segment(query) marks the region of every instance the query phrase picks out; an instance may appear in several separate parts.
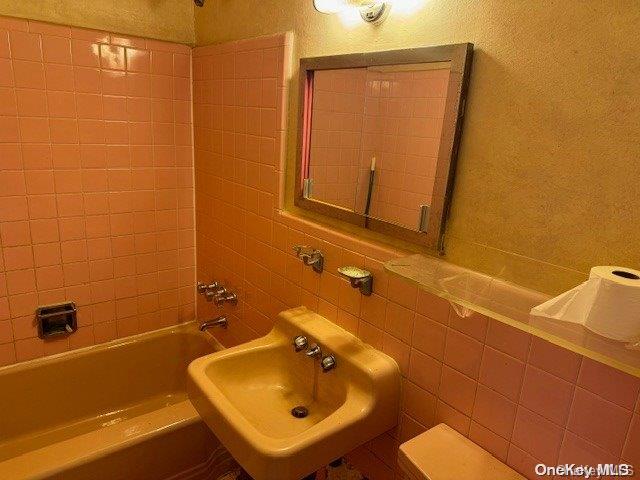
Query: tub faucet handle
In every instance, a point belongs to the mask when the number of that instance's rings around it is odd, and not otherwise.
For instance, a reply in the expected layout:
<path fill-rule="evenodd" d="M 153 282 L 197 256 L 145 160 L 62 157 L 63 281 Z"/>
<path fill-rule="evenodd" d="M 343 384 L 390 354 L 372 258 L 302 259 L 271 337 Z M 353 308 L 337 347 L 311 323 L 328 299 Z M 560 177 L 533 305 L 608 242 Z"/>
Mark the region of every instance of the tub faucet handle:
<path fill-rule="evenodd" d="M 212 283 L 208 284 L 204 282 L 198 282 L 197 285 L 197 293 L 201 295 L 204 295 L 209 291 L 218 287 L 218 283 L 214 281 Z"/>
<path fill-rule="evenodd" d="M 237 294 L 232 292 L 228 292 L 225 288 L 224 292 L 214 295 L 213 298 L 214 304 L 219 307 L 225 304 L 225 303 L 229 303 L 234 306 L 238 304 L 238 299 Z"/>
<path fill-rule="evenodd" d="M 226 289 L 216 281 L 211 282 L 213 283 L 207 284 L 203 282 L 198 282 L 197 287 L 198 294 L 203 295 L 208 303 L 210 302 L 218 295 L 226 292 Z"/>
<path fill-rule="evenodd" d="M 206 291 L 204 295 L 207 302 L 209 302 L 214 301 L 217 297 L 226 293 L 226 288 L 220 285 L 218 285 L 214 288 L 210 289 Z"/>

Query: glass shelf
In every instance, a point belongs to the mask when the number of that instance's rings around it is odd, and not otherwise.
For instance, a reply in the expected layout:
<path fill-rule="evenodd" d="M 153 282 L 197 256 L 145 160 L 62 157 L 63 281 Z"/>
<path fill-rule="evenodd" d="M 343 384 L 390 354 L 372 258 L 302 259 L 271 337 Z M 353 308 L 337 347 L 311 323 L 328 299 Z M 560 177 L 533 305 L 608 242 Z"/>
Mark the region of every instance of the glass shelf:
<path fill-rule="evenodd" d="M 608 339 L 592 332 L 581 325 L 529 315 L 531 308 L 548 300 L 550 296 L 499 279 L 457 266 L 436 258 L 418 254 L 385 262 L 385 270 L 391 274 L 401 277 L 422 289 L 450 301 L 460 316 L 467 317 L 474 311 L 562 347 L 640 378 L 640 346 Z"/>

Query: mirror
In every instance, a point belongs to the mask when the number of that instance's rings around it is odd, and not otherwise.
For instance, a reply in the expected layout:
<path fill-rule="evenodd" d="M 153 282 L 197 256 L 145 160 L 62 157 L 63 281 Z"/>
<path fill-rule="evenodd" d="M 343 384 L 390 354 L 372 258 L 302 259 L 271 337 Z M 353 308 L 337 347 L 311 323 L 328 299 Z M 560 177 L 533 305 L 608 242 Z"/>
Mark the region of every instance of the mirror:
<path fill-rule="evenodd" d="M 442 252 L 444 225 L 450 199 L 472 52 L 472 44 L 461 44 L 405 50 L 305 59 L 301 59 L 301 126 L 299 134 L 298 181 L 296 204 L 301 207 L 407 240 L 420 243 Z"/>

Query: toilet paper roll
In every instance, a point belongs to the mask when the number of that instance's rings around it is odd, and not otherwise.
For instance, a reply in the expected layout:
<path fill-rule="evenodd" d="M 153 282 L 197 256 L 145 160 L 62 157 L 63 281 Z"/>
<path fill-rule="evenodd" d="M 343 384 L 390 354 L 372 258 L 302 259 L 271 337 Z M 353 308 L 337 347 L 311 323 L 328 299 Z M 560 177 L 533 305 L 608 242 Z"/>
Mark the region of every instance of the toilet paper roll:
<path fill-rule="evenodd" d="M 591 331 L 611 339 L 630 342 L 640 340 L 640 271 L 624 267 L 610 266 L 599 266 L 591 268 L 589 279 L 580 285 L 532 309 L 531 314 L 573 323 L 582 324 Z"/>

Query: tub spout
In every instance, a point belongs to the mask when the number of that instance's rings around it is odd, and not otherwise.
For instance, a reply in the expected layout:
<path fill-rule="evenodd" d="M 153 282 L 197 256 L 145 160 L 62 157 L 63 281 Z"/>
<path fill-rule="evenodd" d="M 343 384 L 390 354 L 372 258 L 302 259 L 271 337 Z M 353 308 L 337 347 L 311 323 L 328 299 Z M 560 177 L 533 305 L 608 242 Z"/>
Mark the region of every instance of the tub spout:
<path fill-rule="evenodd" d="M 216 326 L 227 329 L 228 325 L 228 321 L 226 317 L 225 316 L 221 316 L 214 319 L 207 321 L 206 321 L 200 325 L 200 331 L 205 331 L 210 328 Z"/>

